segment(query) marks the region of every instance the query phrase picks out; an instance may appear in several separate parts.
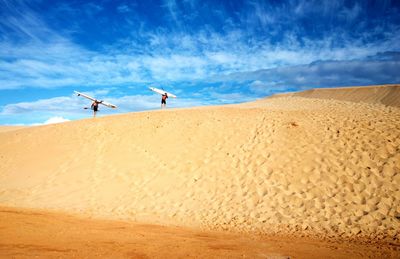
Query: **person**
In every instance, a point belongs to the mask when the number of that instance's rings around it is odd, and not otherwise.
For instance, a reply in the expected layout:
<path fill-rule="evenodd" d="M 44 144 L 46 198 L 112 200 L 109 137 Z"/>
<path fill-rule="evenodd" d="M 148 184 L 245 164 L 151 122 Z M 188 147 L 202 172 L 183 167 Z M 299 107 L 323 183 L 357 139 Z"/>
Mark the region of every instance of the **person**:
<path fill-rule="evenodd" d="M 168 97 L 167 93 L 165 93 L 162 95 L 161 104 L 161 108 L 165 108 L 166 106 L 166 100 Z"/>
<path fill-rule="evenodd" d="M 94 100 L 91 106 L 92 111 L 93 109 L 93 117 L 96 117 L 96 114 L 98 110 L 98 104 L 102 102 L 103 101 L 99 101 L 95 100 L 95 102 Z"/>

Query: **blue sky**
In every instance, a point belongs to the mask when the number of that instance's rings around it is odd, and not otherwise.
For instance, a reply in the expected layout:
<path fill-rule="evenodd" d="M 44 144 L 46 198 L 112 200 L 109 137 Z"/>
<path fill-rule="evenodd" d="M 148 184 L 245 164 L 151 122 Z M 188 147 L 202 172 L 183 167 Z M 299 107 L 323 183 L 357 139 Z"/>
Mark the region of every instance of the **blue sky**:
<path fill-rule="evenodd" d="M 0 125 L 20 124 L 29 125 L 62 120 L 72 120 L 90 117 L 90 111 L 82 109 L 90 103 L 73 95 L 73 90 L 78 90 L 106 100 L 119 106 L 117 110 L 101 108 L 100 115 L 155 109 L 159 108 L 160 97 L 147 90 L 149 86 L 161 87 L 178 95 L 178 99 L 169 98 L 168 107 L 179 107 L 244 102 L 280 92 L 303 90 L 307 88 L 400 83 L 400 2 L 387 0 L 373 1 L 314 0 L 266 1 L 203 1 L 199 0 L 129 1 L 100 0 L 96 1 L 52 0 L 0 0 Z"/>

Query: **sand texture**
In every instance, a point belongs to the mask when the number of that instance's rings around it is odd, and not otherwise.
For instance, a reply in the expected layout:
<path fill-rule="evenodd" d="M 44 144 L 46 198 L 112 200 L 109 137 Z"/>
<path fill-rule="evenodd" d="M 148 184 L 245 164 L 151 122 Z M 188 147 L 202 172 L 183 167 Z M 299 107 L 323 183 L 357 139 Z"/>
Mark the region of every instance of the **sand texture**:
<path fill-rule="evenodd" d="M 269 234 L 283 233 L 302 236 L 379 240 L 400 244 L 400 109 L 376 103 L 353 102 L 292 96 L 282 96 L 239 105 L 142 112 L 0 132 L 0 202 L 1 206 L 47 209 L 107 219 L 119 219 L 156 224 L 196 227 L 209 230 L 225 230 Z"/>

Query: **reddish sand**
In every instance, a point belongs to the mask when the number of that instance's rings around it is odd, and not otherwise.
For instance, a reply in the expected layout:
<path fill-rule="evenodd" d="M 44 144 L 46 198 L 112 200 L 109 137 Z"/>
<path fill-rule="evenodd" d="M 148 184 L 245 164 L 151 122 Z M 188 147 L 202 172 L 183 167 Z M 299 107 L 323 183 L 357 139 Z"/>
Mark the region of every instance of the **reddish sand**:
<path fill-rule="evenodd" d="M 387 244 L 361 244 L 345 242 L 325 242 L 309 239 L 296 239 L 288 237 L 276 237 L 236 234 L 216 232 L 207 232 L 179 227 L 168 227 L 119 221 L 97 220 L 57 213 L 52 213 L 41 210 L 35 210 L 8 208 L 1 207 L 0 212 L 0 258 L 33 258 L 38 256 L 44 258 L 176 258 L 301 258 L 400 258 L 400 250 L 398 246 Z"/>

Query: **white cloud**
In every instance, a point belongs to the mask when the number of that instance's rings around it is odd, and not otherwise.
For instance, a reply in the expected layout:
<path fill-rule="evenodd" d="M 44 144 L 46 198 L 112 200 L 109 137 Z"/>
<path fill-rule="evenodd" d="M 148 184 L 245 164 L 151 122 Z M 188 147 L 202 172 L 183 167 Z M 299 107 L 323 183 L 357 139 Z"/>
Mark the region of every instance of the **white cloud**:
<path fill-rule="evenodd" d="M 66 122 L 71 120 L 64 118 L 60 116 L 54 116 L 56 117 L 52 117 L 45 121 L 43 124 L 47 125 L 48 124 L 52 124 Z"/>

